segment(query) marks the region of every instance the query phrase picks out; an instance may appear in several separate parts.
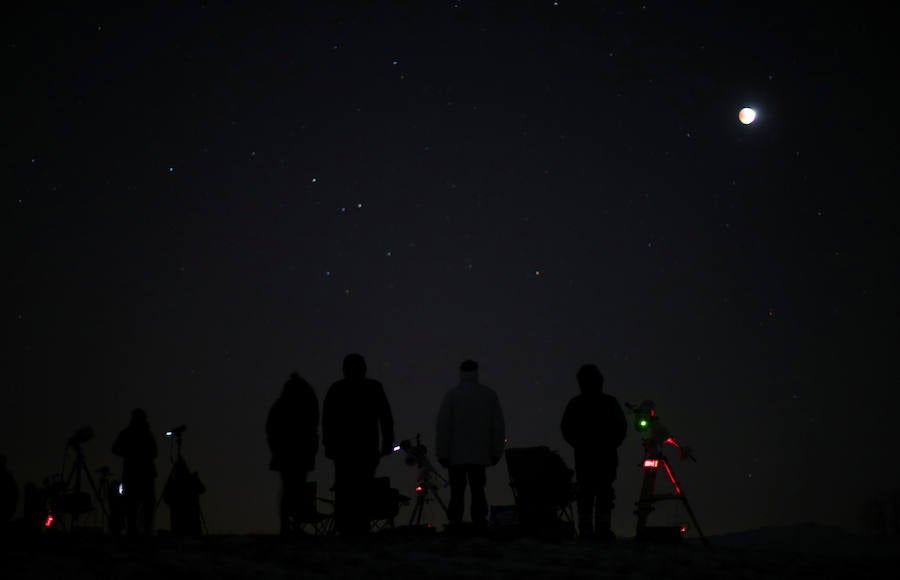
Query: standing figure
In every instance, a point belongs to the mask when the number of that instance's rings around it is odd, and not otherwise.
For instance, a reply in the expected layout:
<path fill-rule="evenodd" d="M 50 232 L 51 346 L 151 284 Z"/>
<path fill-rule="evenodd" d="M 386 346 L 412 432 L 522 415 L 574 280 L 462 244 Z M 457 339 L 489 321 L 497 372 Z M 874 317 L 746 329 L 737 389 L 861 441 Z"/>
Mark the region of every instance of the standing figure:
<path fill-rule="evenodd" d="M 374 486 L 374 474 L 381 457 L 392 452 L 394 433 L 392 412 L 382 384 L 366 377 L 367 368 L 364 358 L 358 354 L 348 354 L 343 361 L 343 379 L 336 382 L 329 388 L 324 401 L 322 421 L 323 441 L 326 457 L 334 461 L 335 493 L 335 522 L 338 532 L 344 535 L 359 535 L 369 533 L 371 493 Z"/>
<path fill-rule="evenodd" d="M 137 407 L 132 412 L 129 425 L 119 433 L 112 447 L 112 453 L 123 458 L 122 479 L 126 518 L 126 529 L 129 536 L 152 535 L 155 506 L 155 492 L 154 481 L 157 474 L 155 464 L 157 453 L 156 443 L 147 420 L 146 411 Z"/>
<path fill-rule="evenodd" d="M 308 475 L 314 468 L 319 445 L 318 429 L 319 425 L 319 412 L 318 399 L 312 386 L 294 371 L 285 384 L 281 394 L 269 411 L 266 423 L 267 442 L 271 452 L 270 469 L 280 473 L 282 486 L 279 508 L 280 529 L 281 535 L 288 535 L 299 530 L 305 517 L 315 511 L 314 498 L 307 498 L 305 492 Z"/>
<path fill-rule="evenodd" d="M 579 533 L 582 538 L 589 539 L 594 538 L 604 541 L 612 541 L 615 537 L 611 529 L 611 515 L 614 505 L 615 493 L 613 485 L 618 465 L 618 448 L 624 440 L 627 428 L 626 419 L 620 405 L 614 397 L 603 392 L 604 378 L 596 365 L 586 364 L 581 367 L 576 376 L 581 393 L 570 400 L 564 412 L 561 427 L 563 437 L 574 449 L 577 490 Z"/>
<path fill-rule="evenodd" d="M 448 518 L 451 526 L 457 526 L 462 522 L 467 481 L 472 494 L 470 512 L 473 524 L 477 527 L 487 526 L 488 505 L 485 491 L 486 481 L 486 467 L 496 465 L 501 459 L 505 444 L 505 424 L 502 410 L 497 394 L 490 388 L 478 383 L 478 363 L 467 359 L 460 366 L 460 383 L 446 393 L 440 407 L 437 420 L 436 453 L 439 462 L 449 470 L 451 493 L 448 509 Z"/>
<path fill-rule="evenodd" d="M 200 536 L 203 532 L 204 523 L 200 501 L 200 495 L 206 491 L 206 487 L 201 481 L 197 472 L 191 472 L 182 456 L 178 458 L 172 467 L 172 472 L 163 489 L 162 498 L 168 504 L 170 511 L 171 533 L 176 536 Z"/>

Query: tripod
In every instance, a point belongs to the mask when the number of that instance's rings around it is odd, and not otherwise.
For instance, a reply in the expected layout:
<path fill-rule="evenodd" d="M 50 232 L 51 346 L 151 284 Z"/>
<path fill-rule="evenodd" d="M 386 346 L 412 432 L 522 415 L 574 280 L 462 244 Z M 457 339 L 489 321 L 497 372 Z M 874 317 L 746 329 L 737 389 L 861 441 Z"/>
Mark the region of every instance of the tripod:
<path fill-rule="evenodd" d="M 447 507 L 440 495 L 439 491 L 441 487 L 447 487 L 448 483 L 447 479 L 436 471 L 426 455 L 427 450 L 421 443 L 420 434 L 416 434 L 416 446 L 414 448 L 408 440 L 402 441 L 399 446 L 407 453 L 407 464 L 416 465 L 419 469 L 416 481 L 416 500 L 410 516 L 409 525 L 420 526 L 425 506 L 431 500 L 437 501 L 446 515 Z"/>
<path fill-rule="evenodd" d="M 655 508 L 654 504 L 660 501 L 675 500 L 682 502 L 688 513 L 704 545 L 708 543 L 675 476 L 670 463 L 662 451 L 663 446 L 668 444 L 677 448 L 682 459 L 696 460 L 689 447 L 684 446 L 677 441 L 663 424 L 656 413 L 653 401 L 645 400 L 639 406 L 626 403 L 626 407 L 634 413 L 634 426 L 642 435 L 642 445 L 644 450 L 643 469 L 643 479 L 640 496 L 636 504 L 635 514 L 638 518 L 636 536 L 637 540 L 660 540 L 676 543 L 687 530 L 685 526 L 673 527 L 652 527 L 647 525 L 647 518 Z M 656 478 L 660 466 L 664 469 L 673 487 L 674 493 L 664 494 L 656 494 L 655 489 Z"/>
<path fill-rule="evenodd" d="M 81 444 L 93 437 L 93 431 L 89 428 L 84 428 L 70 438 L 66 446 L 66 455 L 71 448 L 76 455 L 69 472 L 66 476 L 64 464 L 58 490 L 58 495 L 54 494 L 54 499 L 51 506 L 52 510 L 48 521 L 52 523 L 52 511 L 61 514 L 67 514 L 71 516 L 71 528 L 76 525 L 80 516 L 94 510 L 94 501 L 99 505 L 101 512 L 102 524 L 107 520 L 109 515 L 104 498 L 90 473 Z M 82 480 L 86 480 L 92 495 L 82 490 Z"/>
<path fill-rule="evenodd" d="M 682 501 L 704 545 L 708 543 L 692 510 L 689 503 L 678 482 L 668 460 L 661 450 L 657 449 L 645 450 L 645 456 L 643 462 L 643 480 L 639 499 L 636 503 L 636 514 L 638 518 L 636 535 L 637 539 L 646 539 L 652 536 L 651 528 L 647 526 L 647 520 L 650 513 L 655 509 L 654 504 L 659 501 L 672 500 Z M 655 492 L 655 483 L 660 466 L 664 469 L 673 487 L 673 493 L 659 494 Z M 687 530 L 682 527 L 678 532 L 683 533 Z"/>
<path fill-rule="evenodd" d="M 170 462 L 172 467 L 160 497 L 157 502 L 157 510 L 161 501 L 165 499 L 170 509 L 171 530 L 174 535 L 195 535 L 208 534 L 205 517 L 199 503 L 199 495 L 205 491 L 205 487 L 199 479 L 196 473 L 191 473 L 182 454 L 182 433 L 187 428 L 183 425 L 165 434 L 172 439 L 177 452 L 174 459 L 170 445 Z"/>

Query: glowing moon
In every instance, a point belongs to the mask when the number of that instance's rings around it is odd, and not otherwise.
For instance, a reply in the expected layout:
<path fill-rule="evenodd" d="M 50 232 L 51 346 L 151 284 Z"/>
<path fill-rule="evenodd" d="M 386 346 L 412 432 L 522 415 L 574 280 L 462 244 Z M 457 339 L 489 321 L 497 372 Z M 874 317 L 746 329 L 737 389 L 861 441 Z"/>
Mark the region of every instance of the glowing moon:
<path fill-rule="evenodd" d="M 748 125 L 754 122 L 756 118 L 756 112 L 751 108 L 744 108 L 740 110 L 738 117 L 739 121 L 743 124 Z"/>

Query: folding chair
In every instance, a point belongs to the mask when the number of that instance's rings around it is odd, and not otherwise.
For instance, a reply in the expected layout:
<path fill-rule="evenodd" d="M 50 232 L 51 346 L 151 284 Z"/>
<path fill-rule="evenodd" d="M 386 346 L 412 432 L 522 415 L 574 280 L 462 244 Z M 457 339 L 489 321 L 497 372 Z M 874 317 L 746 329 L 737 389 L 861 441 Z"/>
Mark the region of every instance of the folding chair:
<path fill-rule="evenodd" d="M 510 448 L 505 451 L 506 462 L 512 490 L 519 517 L 519 524 L 524 531 L 546 535 L 573 537 L 575 531 L 573 505 L 575 498 L 574 470 L 570 469 L 559 455 L 545 446 L 523 448 Z"/>

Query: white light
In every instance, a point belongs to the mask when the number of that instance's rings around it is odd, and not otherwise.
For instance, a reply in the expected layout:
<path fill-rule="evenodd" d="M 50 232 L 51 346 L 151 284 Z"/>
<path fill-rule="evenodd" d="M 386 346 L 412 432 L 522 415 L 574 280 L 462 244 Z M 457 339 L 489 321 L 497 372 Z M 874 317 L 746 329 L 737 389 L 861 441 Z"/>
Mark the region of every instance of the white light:
<path fill-rule="evenodd" d="M 124 484 L 120 483 L 118 487 L 118 494 L 121 496 L 125 495 L 124 494 Z"/>
<path fill-rule="evenodd" d="M 401 448 L 399 445 L 395 445 L 393 448 L 393 452 L 399 452 Z"/>
<path fill-rule="evenodd" d="M 740 122 L 746 125 L 750 124 L 754 122 L 756 118 L 756 111 L 751 108 L 747 107 L 740 110 L 738 117 Z"/>

